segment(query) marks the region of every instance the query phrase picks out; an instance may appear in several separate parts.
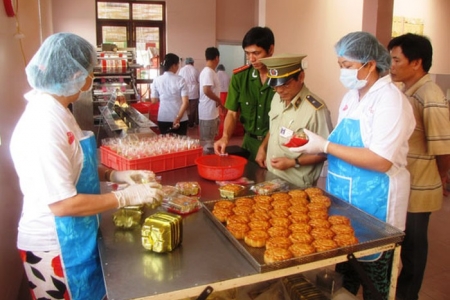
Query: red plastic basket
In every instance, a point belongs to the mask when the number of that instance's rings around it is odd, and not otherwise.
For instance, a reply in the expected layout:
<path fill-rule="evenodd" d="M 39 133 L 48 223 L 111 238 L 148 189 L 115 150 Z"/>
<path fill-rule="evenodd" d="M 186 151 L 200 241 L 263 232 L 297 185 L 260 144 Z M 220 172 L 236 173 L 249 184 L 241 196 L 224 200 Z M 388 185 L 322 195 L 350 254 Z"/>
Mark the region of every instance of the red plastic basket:
<path fill-rule="evenodd" d="M 201 147 L 194 149 L 176 152 L 135 159 L 128 159 L 119 155 L 114 151 L 104 146 L 100 146 L 100 155 L 101 163 L 115 170 L 150 170 L 156 173 L 185 167 L 195 165 L 195 159 L 203 154 L 203 150 Z"/>
<path fill-rule="evenodd" d="M 233 180 L 238 178 L 242 176 L 244 172 L 245 165 L 247 164 L 247 159 L 239 156 L 231 155 L 226 156 L 212 155 L 206 155 L 198 157 L 194 160 L 197 165 L 198 171 L 200 176 L 206 179 L 213 180 Z"/>

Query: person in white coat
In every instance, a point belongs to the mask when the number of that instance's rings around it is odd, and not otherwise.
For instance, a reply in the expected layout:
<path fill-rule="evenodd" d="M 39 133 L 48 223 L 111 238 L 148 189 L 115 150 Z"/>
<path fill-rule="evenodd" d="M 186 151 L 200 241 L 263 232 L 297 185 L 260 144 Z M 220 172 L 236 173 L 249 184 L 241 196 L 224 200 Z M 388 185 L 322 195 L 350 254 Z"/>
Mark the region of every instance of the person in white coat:
<path fill-rule="evenodd" d="M 223 107 L 220 97 L 220 85 L 218 77 L 215 70 L 220 60 L 220 54 L 218 49 L 214 47 L 210 47 L 205 50 L 206 65 L 200 74 L 200 89 L 199 112 L 199 124 L 200 142 L 204 149 L 204 152 L 208 152 L 208 148 L 213 148 L 214 139 L 218 132 L 219 122 L 219 109 Z"/>
<path fill-rule="evenodd" d="M 406 168 L 408 148 L 408 140 L 414 130 L 415 124 L 412 108 L 408 100 L 394 84 L 388 74 L 391 62 L 389 52 L 374 36 L 366 32 L 352 32 L 341 38 L 335 46 L 341 73 L 340 78 L 342 84 L 349 90 L 345 95 L 340 105 L 337 125 L 331 133 L 327 140 L 305 129 L 310 141 L 307 144 L 291 151 L 305 153 L 325 153 L 328 158 L 328 172 L 326 182 L 326 188 L 329 193 L 348 202 L 369 214 L 404 231 L 408 203 L 410 184 L 410 174 Z M 337 264 L 336 270 L 344 275 L 344 287 L 355 295 L 362 283 L 364 299 L 377 299 L 373 293 L 378 292 L 382 299 L 387 299 L 390 285 L 390 267 L 392 263 L 392 250 L 364 257 L 359 259 L 366 273 L 374 284 L 376 291 L 371 291 L 369 287 L 348 263 Z"/>
<path fill-rule="evenodd" d="M 160 102 L 157 120 L 160 133 L 163 134 L 171 133 L 181 135 L 187 135 L 188 121 L 187 111 L 189 103 L 187 85 L 185 79 L 177 74 L 180 63 L 180 59 L 177 54 L 169 53 L 165 56 L 162 66 L 164 73 L 160 76 L 154 79 L 151 90 L 151 99 L 152 103 Z"/>
<path fill-rule="evenodd" d="M 217 74 L 219 79 L 221 90 L 220 88 L 221 93 L 227 93 L 230 82 L 230 77 L 226 72 L 225 68 L 223 64 L 219 64 L 217 67 Z M 225 98 L 226 100 L 226 97 Z"/>
<path fill-rule="evenodd" d="M 33 57 L 25 69 L 28 81 L 33 90 L 26 94 L 27 105 L 15 128 L 11 138 L 10 151 L 23 195 L 23 207 L 19 223 L 17 244 L 27 277 L 33 299 L 88 299 L 99 300 L 104 299 L 106 293 L 97 245 L 98 233 L 101 212 L 126 206 L 143 204 L 162 200 L 161 186 L 154 181 L 154 173 L 147 171 L 115 171 L 99 166 L 97 159 L 97 146 L 93 133 L 81 130 L 68 106 L 92 91 L 94 67 L 97 63 L 96 50 L 88 41 L 74 34 L 68 33 L 57 33 L 47 38 Z M 100 180 L 131 183 L 123 190 L 100 194 Z M 153 182 L 145 184 L 134 184 L 133 176 L 144 177 Z"/>
<path fill-rule="evenodd" d="M 187 111 L 188 115 L 188 126 L 192 128 L 194 125 L 198 125 L 199 120 L 198 117 L 199 90 L 199 71 L 195 68 L 194 63 L 194 59 L 188 56 L 185 60 L 185 65 L 178 71 L 178 75 L 179 75 L 185 79 L 188 90 L 188 94 L 189 104 Z"/>

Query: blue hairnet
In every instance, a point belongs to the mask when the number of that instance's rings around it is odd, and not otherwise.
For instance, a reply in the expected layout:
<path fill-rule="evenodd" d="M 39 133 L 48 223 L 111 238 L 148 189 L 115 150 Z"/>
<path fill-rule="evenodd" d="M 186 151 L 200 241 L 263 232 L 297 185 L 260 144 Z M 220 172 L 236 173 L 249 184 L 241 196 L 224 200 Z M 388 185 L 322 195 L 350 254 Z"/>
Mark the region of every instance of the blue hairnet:
<path fill-rule="evenodd" d="M 68 96 L 73 95 L 80 91 L 84 84 L 87 76 L 92 72 L 97 61 L 95 48 L 87 41 L 79 36 L 69 33 L 57 33 L 47 38 L 33 57 L 25 69 L 30 86 L 37 90 L 44 92 L 61 96 Z"/>
<path fill-rule="evenodd" d="M 338 56 L 354 61 L 365 63 L 372 60 L 376 61 L 377 69 L 381 72 L 389 70 L 391 62 L 391 58 L 389 53 L 385 47 L 378 41 L 376 37 L 369 33 L 359 31 L 361 32 L 353 32 L 346 35 L 337 42 L 335 46 L 335 50 Z"/>

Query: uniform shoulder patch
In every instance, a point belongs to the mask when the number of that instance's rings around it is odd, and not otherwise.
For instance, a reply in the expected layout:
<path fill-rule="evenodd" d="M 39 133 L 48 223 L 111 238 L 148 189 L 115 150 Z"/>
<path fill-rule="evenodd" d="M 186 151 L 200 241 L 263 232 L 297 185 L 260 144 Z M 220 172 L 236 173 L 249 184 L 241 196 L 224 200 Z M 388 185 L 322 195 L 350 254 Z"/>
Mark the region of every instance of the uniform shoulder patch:
<path fill-rule="evenodd" d="M 251 64 L 247 64 L 245 65 L 244 65 L 240 67 L 233 69 L 233 74 L 236 74 L 247 69 L 251 67 Z"/>
<path fill-rule="evenodd" d="M 317 110 L 322 109 L 320 108 L 324 107 L 324 104 L 315 99 L 312 95 L 307 95 L 306 98 L 309 103 Z"/>

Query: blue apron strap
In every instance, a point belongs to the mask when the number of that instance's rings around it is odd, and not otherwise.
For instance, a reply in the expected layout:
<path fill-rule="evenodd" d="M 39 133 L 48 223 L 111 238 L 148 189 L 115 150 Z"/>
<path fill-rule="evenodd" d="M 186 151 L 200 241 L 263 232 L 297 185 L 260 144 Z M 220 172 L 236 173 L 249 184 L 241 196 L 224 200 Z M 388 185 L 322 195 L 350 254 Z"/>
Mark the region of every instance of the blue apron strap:
<path fill-rule="evenodd" d="M 386 223 L 387 217 L 388 201 L 390 182 L 389 176 L 383 173 L 357 167 L 346 162 L 332 155 L 328 155 L 328 171 L 326 184 L 326 188 L 329 193 L 349 203 Z M 353 147 L 364 147 L 361 135 L 360 124 L 359 120 L 344 118 L 328 137 L 331 142 Z M 362 261 L 371 261 L 376 260 L 381 256 L 381 252 L 358 259 Z"/>
<path fill-rule="evenodd" d="M 106 293 L 97 245 L 97 236 L 99 225 L 99 215 L 83 217 L 55 217 L 56 227 L 61 250 L 61 256 L 63 261 L 67 283 L 67 287 L 72 299 L 103 299 Z M 78 193 L 93 194 L 100 194 L 100 185 L 97 168 L 97 150 L 95 138 L 92 133 L 88 133 L 84 139 L 80 140 L 80 144 L 83 151 L 83 164 L 81 173 L 76 186 Z"/>

